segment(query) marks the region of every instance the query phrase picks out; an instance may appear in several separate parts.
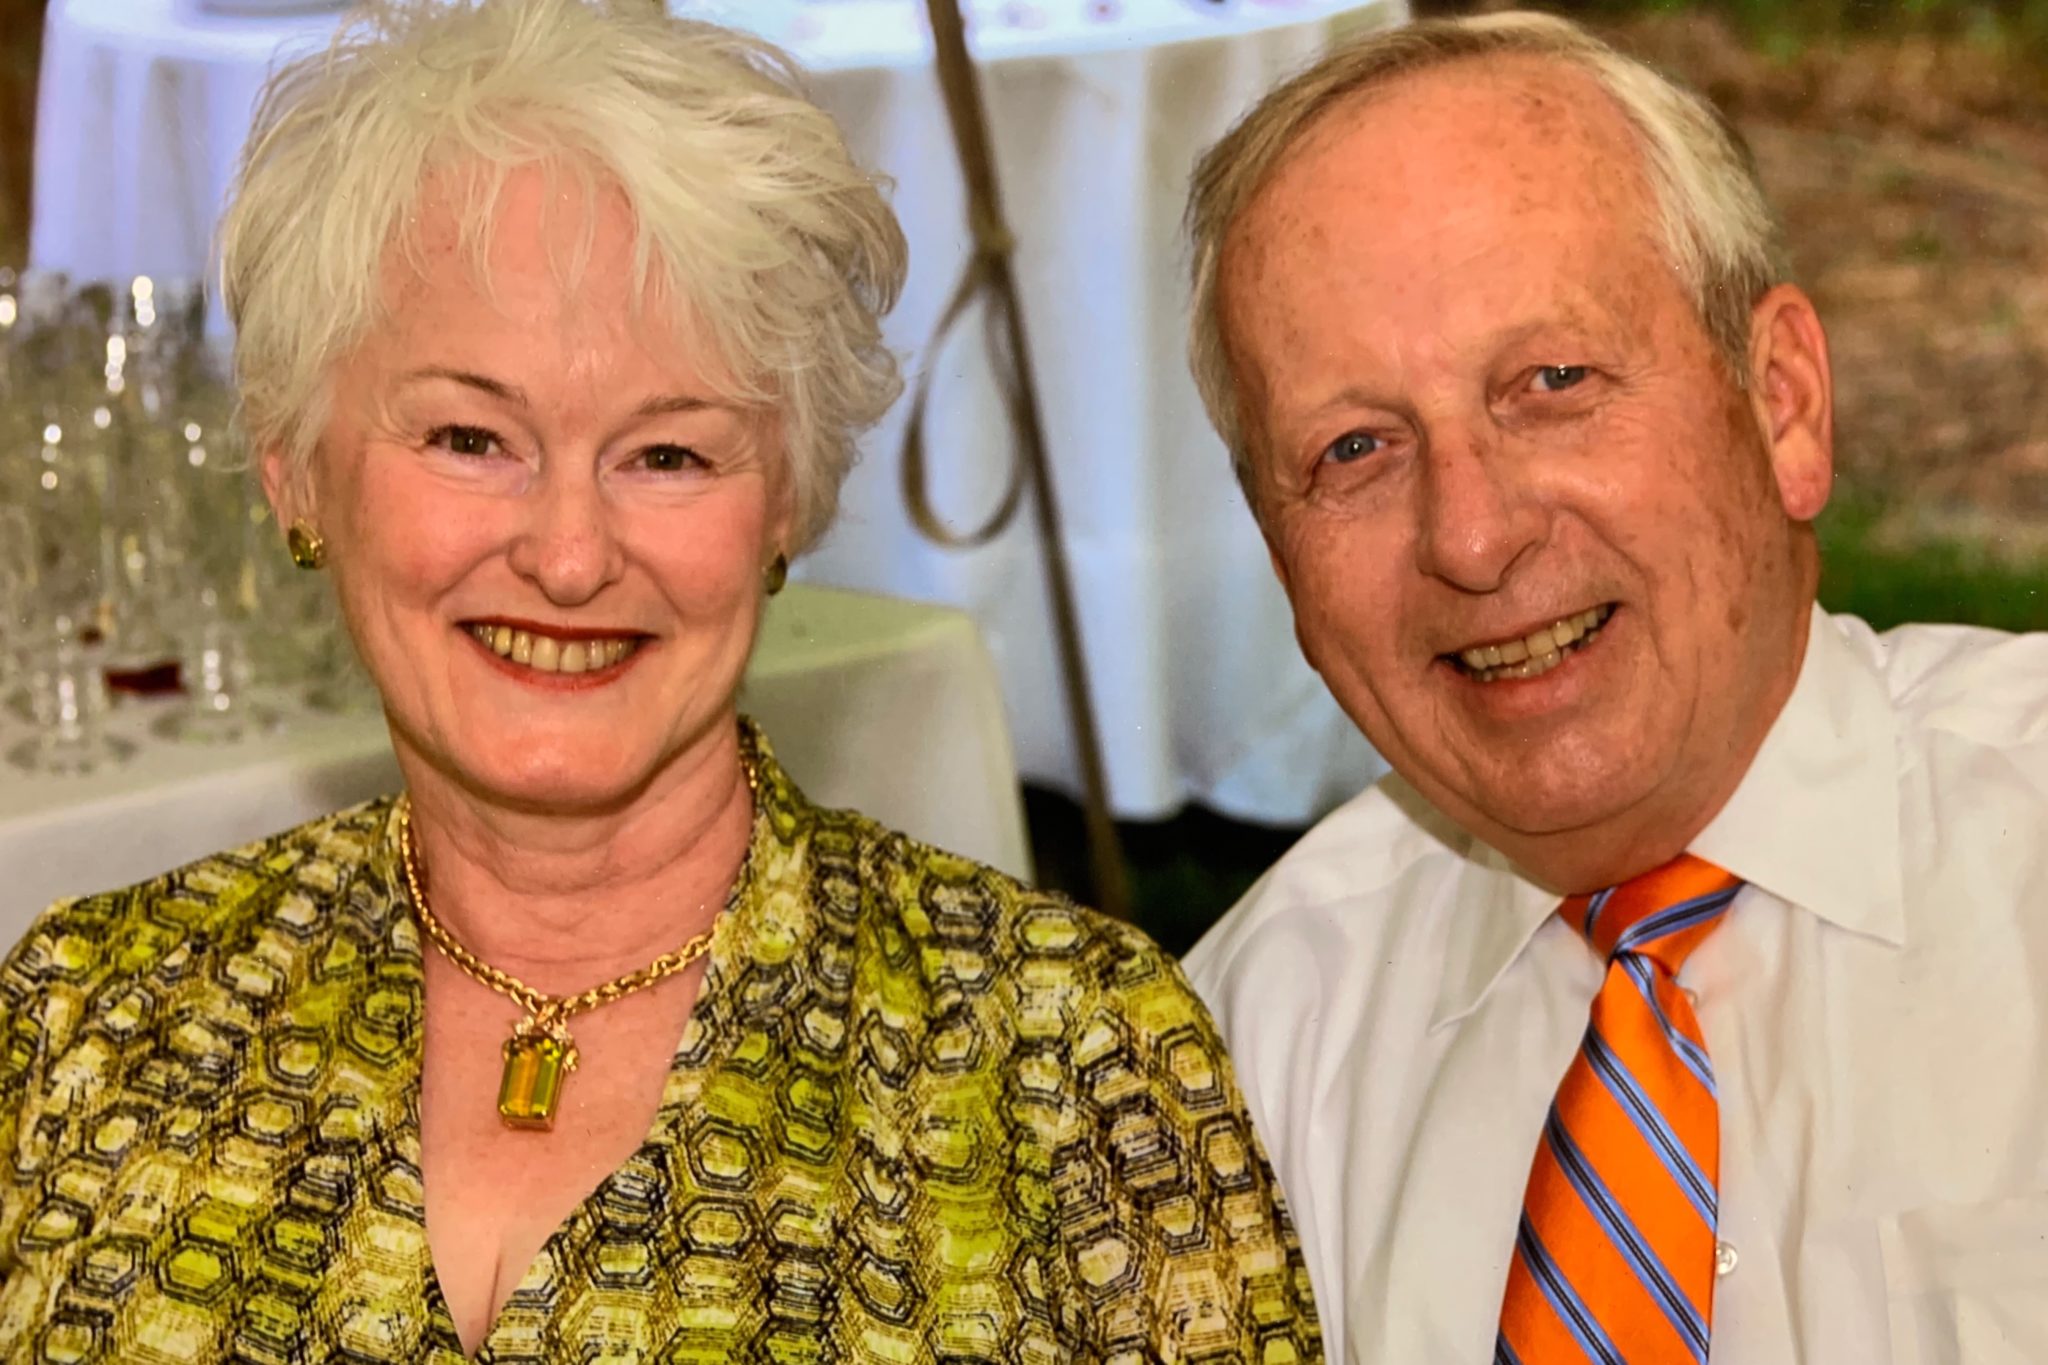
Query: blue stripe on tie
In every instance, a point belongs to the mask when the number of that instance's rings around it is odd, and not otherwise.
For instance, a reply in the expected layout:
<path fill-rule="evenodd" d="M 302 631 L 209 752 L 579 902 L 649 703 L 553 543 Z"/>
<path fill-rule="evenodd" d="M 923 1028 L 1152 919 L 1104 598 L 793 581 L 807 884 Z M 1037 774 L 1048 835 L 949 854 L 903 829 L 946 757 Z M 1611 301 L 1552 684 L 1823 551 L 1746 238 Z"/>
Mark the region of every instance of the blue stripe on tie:
<path fill-rule="evenodd" d="M 1542 1245 L 1525 1213 L 1518 1226 L 1517 1247 L 1534 1281 L 1587 1357 L 1603 1365 L 1628 1365 Z"/>
<path fill-rule="evenodd" d="M 1509 1344 L 1504 1335 L 1497 1334 L 1494 1365 L 1522 1365 L 1520 1359 Z"/>
<path fill-rule="evenodd" d="M 1628 1115 L 1711 1230 L 1717 1225 L 1717 1203 L 1714 1187 L 1638 1085 L 1596 1030 L 1589 1027 L 1581 1049 L 1592 1069 Z"/>
<path fill-rule="evenodd" d="M 1740 889 L 1739 885 L 1676 904 L 1644 918 L 1621 935 L 1611 955 L 1637 950 L 1638 945 L 1658 939 L 1718 916 L 1727 908 Z"/>
<path fill-rule="evenodd" d="M 1594 942 L 1594 927 L 1598 917 L 1613 895 L 1614 888 L 1609 888 L 1592 895 L 1583 922 L 1582 932 L 1589 942 Z"/>
<path fill-rule="evenodd" d="M 1704 1050 L 1675 1026 L 1666 1013 L 1654 989 L 1654 970 L 1642 955 L 1628 954 L 1619 959 L 1619 963 L 1634 981 L 1675 1053 L 1710 1095 L 1717 1097 L 1718 1091 L 1710 1060 Z"/>
<path fill-rule="evenodd" d="M 1694 1360 L 1703 1365 L 1706 1359 L 1707 1331 L 1705 1322 L 1572 1140 L 1552 1108 L 1544 1133 L 1561 1170 L 1584 1204 L 1623 1255 L 1676 1330 L 1687 1340 Z"/>

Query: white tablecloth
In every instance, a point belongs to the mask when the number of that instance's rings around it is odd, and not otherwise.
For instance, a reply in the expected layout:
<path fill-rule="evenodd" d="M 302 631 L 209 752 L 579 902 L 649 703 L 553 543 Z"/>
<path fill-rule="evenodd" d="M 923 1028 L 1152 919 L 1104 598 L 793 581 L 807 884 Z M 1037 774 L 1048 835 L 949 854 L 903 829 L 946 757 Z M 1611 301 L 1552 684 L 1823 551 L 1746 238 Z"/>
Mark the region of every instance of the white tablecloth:
<path fill-rule="evenodd" d="M 1115 809 L 1126 817 L 1160 817 L 1195 799 L 1245 818 L 1301 824 L 1364 786 L 1382 767 L 1300 658 L 1266 552 L 1202 415 L 1182 358 L 1184 291 L 1178 217 L 1192 160 L 1273 79 L 1311 57 L 1328 38 L 1329 16 L 1356 0 L 1125 0 L 1100 11 L 1081 0 L 975 1 L 975 31 L 1024 290 Z M 263 73 L 275 53 L 325 41 L 335 18 L 180 18 L 172 0 L 52 0 L 46 34 L 31 252 L 34 263 L 94 276 L 198 273 Z M 896 201 L 912 246 L 912 281 L 889 329 L 893 344 L 938 375 L 928 434 L 940 509 L 966 522 L 993 504 L 1009 454 L 1006 427 L 970 325 L 944 354 L 919 356 L 967 250 L 958 173 L 925 39 L 906 0 L 851 0 L 806 8 L 777 3 L 760 13 L 791 17 L 783 37 L 816 71 L 818 96 L 841 117 L 858 154 L 898 177 Z M 987 548 L 959 554 L 920 541 L 900 502 L 901 410 L 873 436 L 847 489 L 843 522 L 798 576 L 966 608 L 982 626 L 1002 679 L 1024 775 L 1072 791 L 1078 786 L 1034 537 L 1026 517 Z M 1380 15 L 1397 17 L 1403 0 L 1380 0 Z"/>
<path fill-rule="evenodd" d="M 1018 780 L 997 682 L 973 621 L 957 611 L 829 589 L 794 586 L 769 606 L 741 702 L 762 723 L 782 762 L 815 802 L 857 808 L 900 830 L 1024 877 L 1030 870 Z M 381 714 L 333 715 L 289 709 L 283 730 L 225 746 L 173 744 L 149 733 L 169 703 L 151 701 L 117 707 L 111 728 L 138 747 L 128 762 L 77 778 L 29 774 L 0 760 L 0 948 L 13 943 L 38 911 L 59 897 L 129 884 L 217 850 L 231 848 L 328 811 L 398 788 L 398 774 Z M 14 716 L 0 712 L 0 756 L 27 733 Z"/>

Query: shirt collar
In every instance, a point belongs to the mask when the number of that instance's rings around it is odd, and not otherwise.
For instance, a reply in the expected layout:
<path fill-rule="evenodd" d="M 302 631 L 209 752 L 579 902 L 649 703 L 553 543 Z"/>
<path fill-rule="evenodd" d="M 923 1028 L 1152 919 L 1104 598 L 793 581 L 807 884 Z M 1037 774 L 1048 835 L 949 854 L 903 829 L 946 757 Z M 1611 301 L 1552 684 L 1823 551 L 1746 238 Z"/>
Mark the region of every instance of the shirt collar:
<path fill-rule="evenodd" d="M 807 972 L 806 945 L 817 942 L 815 896 L 810 846 L 818 814 L 777 760 L 766 737 L 750 718 L 741 718 L 742 742 L 755 809 L 746 867 L 729 911 L 715 925 L 706 986 L 699 993 L 703 1001 L 744 980 L 737 1007 L 755 1023 L 800 995 Z"/>
<path fill-rule="evenodd" d="M 1733 797 L 1690 847 L 1692 852 L 1842 929 L 1898 946 L 1905 942 L 1905 910 L 1900 845 L 1897 721 L 1888 689 L 1873 661 L 1863 656 L 1827 614 L 1814 608 L 1800 680 Z"/>
<path fill-rule="evenodd" d="M 1561 903 L 1561 896 L 1527 878 L 1496 850 L 1473 839 L 1446 896 L 1435 911 L 1447 917 L 1444 968 L 1430 1026 L 1431 1031 L 1459 1020 L 1474 1010 Z"/>
<path fill-rule="evenodd" d="M 1872 663 L 1859 654 L 1823 610 L 1814 608 L 1800 677 L 1735 793 L 1689 850 L 1838 927 L 1897 946 L 1905 940 L 1903 878 L 1900 865 L 1896 725 L 1888 690 Z M 1445 963 L 1430 1028 L 1446 1026 L 1473 1011 L 1552 914 L 1562 898 L 1526 877 L 1498 852 L 1474 839 L 1438 908 L 1447 918 Z"/>

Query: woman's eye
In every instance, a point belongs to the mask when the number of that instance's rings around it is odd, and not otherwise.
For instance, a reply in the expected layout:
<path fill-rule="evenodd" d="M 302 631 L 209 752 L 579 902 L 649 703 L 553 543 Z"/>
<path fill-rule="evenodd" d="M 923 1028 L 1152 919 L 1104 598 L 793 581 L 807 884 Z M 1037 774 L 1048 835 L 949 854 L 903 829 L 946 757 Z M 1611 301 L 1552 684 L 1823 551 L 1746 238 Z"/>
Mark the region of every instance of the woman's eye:
<path fill-rule="evenodd" d="M 681 472 L 701 462 L 701 458 L 693 450 L 679 445 L 663 444 L 648 448 L 641 457 L 647 469 L 656 472 Z"/>
<path fill-rule="evenodd" d="M 473 426 L 451 425 L 434 429 L 428 435 L 428 444 L 448 449 L 452 453 L 465 456 L 482 456 L 490 454 L 497 443 L 497 438 L 487 430 Z"/>
<path fill-rule="evenodd" d="M 1558 392 L 1575 387 L 1586 379 L 1589 373 L 1589 367 L 1581 365 L 1558 365 L 1543 367 L 1537 370 L 1531 386 L 1543 392 Z"/>
<path fill-rule="evenodd" d="M 1351 432 L 1339 438 L 1325 449 L 1323 458 L 1326 462 L 1342 464 L 1355 462 L 1378 451 L 1385 444 L 1378 438 L 1362 432 Z"/>

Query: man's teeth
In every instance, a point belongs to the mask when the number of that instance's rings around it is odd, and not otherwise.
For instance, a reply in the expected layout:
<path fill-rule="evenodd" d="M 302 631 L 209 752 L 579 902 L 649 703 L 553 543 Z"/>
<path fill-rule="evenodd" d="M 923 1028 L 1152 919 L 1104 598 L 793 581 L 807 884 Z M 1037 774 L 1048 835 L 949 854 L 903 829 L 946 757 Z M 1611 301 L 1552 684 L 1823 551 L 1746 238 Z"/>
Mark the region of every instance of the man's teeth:
<path fill-rule="evenodd" d="M 477 624 L 468 627 L 473 637 L 500 656 L 538 671 L 570 674 L 597 671 L 617 664 L 637 648 L 638 640 L 626 639 L 564 641 L 500 625 Z"/>
<path fill-rule="evenodd" d="M 1612 605 L 1604 605 L 1569 617 L 1513 641 L 1464 650 L 1457 656 L 1471 674 L 1481 681 L 1534 678 L 1555 668 L 1567 654 L 1599 631 L 1613 612 Z"/>

